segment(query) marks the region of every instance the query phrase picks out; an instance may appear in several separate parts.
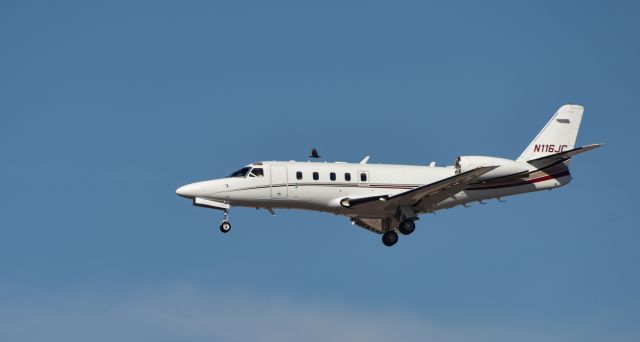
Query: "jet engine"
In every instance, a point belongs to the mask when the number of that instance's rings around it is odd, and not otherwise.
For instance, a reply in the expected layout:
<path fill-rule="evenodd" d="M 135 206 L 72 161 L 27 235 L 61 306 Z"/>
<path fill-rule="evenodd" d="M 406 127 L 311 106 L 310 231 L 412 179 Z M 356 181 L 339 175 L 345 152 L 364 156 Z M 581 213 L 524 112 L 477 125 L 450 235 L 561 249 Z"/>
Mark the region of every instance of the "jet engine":
<path fill-rule="evenodd" d="M 501 177 L 512 176 L 525 176 L 528 174 L 530 166 L 527 164 L 503 158 L 483 156 L 461 156 L 457 158 L 455 165 L 455 173 L 458 174 L 472 170 L 479 167 L 492 166 L 498 166 L 497 168 L 479 177 L 478 180 L 484 180 Z"/>

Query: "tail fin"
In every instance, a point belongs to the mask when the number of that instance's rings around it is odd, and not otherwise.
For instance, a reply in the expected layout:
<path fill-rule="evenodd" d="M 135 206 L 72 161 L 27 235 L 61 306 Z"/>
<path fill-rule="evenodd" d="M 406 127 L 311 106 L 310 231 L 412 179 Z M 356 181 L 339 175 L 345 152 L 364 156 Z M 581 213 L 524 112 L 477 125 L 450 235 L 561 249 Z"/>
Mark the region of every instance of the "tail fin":
<path fill-rule="evenodd" d="M 583 106 L 568 104 L 559 108 L 552 118 L 523 152 L 517 160 L 523 162 L 574 149 L 576 140 L 584 110 Z"/>

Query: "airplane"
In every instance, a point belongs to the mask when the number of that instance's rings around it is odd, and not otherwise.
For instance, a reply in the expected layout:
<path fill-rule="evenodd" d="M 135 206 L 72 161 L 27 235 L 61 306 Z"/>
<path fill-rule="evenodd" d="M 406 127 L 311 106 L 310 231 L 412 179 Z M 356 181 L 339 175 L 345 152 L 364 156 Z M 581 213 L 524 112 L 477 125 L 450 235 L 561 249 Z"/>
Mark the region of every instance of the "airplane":
<path fill-rule="evenodd" d="M 568 104 L 559 108 L 549 121 L 516 160 L 489 156 L 459 156 L 451 166 L 437 167 L 433 161 L 428 165 L 368 164 L 369 155 L 358 163 L 330 162 L 263 161 L 250 164 L 232 173 L 227 177 L 184 185 L 176 190 L 177 195 L 190 199 L 195 206 L 221 210 L 224 214 L 219 230 L 227 234 L 231 228 L 228 218 L 230 207 L 252 207 L 265 209 L 274 215 L 277 208 L 312 210 L 346 216 L 355 225 L 381 235 L 384 246 L 393 246 L 398 242 L 399 234 L 408 235 L 414 232 L 419 215 L 475 202 L 485 203 L 486 199 L 497 199 L 501 202 L 503 197 L 544 190 L 551 190 L 568 184 L 572 178 L 568 168 L 571 157 L 600 147 L 604 144 L 595 144 L 574 148 L 584 109 L 581 105 Z M 319 158 L 318 151 L 314 149 L 310 157 Z"/>

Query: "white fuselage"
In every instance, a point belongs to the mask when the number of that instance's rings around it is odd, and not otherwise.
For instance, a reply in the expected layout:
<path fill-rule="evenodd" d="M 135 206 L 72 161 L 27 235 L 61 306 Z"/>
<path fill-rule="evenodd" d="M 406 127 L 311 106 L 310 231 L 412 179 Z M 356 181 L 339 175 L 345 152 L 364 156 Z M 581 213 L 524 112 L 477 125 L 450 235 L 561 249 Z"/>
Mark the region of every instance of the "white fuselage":
<path fill-rule="evenodd" d="M 221 205 L 246 207 L 303 209 L 326 212 L 353 217 L 380 217 L 384 216 L 374 212 L 362 212 L 361 209 L 345 207 L 339 202 L 343 199 L 397 194 L 453 176 L 457 173 L 453 166 L 445 167 L 380 164 L 333 163 L 281 161 L 270 161 L 251 164 L 246 167 L 252 169 L 235 177 L 230 177 L 189 184 L 179 189 L 177 193 L 184 197 L 205 199 Z M 567 184 L 571 179 L 568 171 L 552 173 L 539 171 L 533 172 L 536 168 L 531 167 L 532 173 L 528 176 L 502 182 L 489 179 L 447 198 L 430 208 L 416 208 L 418 213 L 443 209 L 470 202 L 554 188 Z M 254 169 L 262 169 L 257 176 L 251 173 Z M 562 165 L 562 170 L 566 170 L 566 166 Z"/>

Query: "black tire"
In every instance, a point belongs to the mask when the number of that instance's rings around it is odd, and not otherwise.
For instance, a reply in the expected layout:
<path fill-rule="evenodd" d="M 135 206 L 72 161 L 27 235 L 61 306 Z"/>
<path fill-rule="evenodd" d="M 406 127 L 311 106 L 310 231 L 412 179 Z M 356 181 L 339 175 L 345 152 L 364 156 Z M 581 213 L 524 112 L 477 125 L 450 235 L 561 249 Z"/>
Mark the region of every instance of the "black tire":
<path fill-rule="evenodd" d="M 404 235 L 408 235 L 412 233 L 415 229 L 415 222 L 412 220 L 403 220 L 399 225 L 398 230 Z"/>
<path fill-rule="evenodd" d="M 398 234 L 393 231 L 389 231 L 385 233 L 384 233 L 382 237 L 382 241 L 384 245 L 389 247 L 394 245 L 397 243 L 398 239 Z"/>
<path fill-rule="evenodd" d="M 225 221 L 220 226 L 220 231 L 223 233 L 227 233 L 229 232 L 231 228 L 231 224 L 230 223 Z"/>

